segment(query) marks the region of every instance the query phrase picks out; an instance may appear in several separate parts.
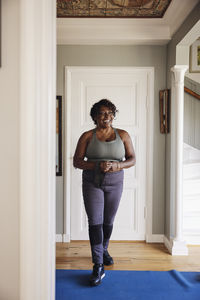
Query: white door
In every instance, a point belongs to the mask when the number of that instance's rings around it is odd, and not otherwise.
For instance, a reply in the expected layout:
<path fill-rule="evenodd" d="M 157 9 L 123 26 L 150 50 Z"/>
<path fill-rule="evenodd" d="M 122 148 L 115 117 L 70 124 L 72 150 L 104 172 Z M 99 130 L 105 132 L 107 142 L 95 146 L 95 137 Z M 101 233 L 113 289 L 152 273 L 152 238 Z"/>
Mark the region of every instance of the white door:
<path fill-rule="evenodd" d="M 72 165 L 72 160 L 78 139 L 82 133 L 94 127 L 94 125 L 89 115 L 91 106 L 96 102 L 103 98 L 107 98 L 115 104 L 119 111 L 117 117 L 112 126 L 126 130 L 131 136 L 135 150 L 137 159 L 136 166 L 129 169 L 125 169 L 125 180 L 123 193 L 119 209 L 116 216 L 112 238 L 114 240 L 145 240 L 145 217 L 146 175 L 146 142 L 146 118 L 148 69 L 142 68 L 129 68 L 73 67 L 68 69 L 67 74 L 67 90 L 68 124 L 69 128 L 67 138 L 70 143 L 70 158 L 68 161 L 70 165 L 70 184 L 71 190 L 68 194 L 70 197 L 70 236 L 71 240 L 83 240 L 88 239 L 88 225 L 83 202 L 81 189 L 82 185 L 81 170 L 75 169 Z"/>

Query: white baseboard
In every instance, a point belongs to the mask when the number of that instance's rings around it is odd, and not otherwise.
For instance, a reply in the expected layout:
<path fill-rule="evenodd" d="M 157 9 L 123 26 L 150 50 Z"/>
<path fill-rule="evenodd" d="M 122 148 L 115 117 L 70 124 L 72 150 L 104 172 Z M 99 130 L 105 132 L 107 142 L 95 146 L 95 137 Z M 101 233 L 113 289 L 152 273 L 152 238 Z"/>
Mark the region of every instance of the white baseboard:
<path fill-rule="evenodd" d="M 174 255 L 178 255 L 182 256 L 180 255 L 187 256 L 188 254 L 188 250 L 187 245 L 185 241 L 177 241 L 173 240 L 172 245 L 172 250 L 171 254 Z"/>
<path fill-rule="evenodd" d="M 152 235 L 147 235 L 146 238 L 146 242 L 149 243 L 163 243 L 164 241 L 164 235 L 162 234 L 150 234 Z M 61 235 L 56 235 L 56 242 L 70 242 L 70 235 L 68 234 L 59 234 Z"/>
<path fill-rule="evenodd" d="M 165 246 L 168 250 L 171 255 L 172 252 L 172 245 L 168 238 L 165 236 L 164 237 L 164 244 Z"/>
<path fill-rule="evenodd" d="M 63 242 L 70 242 L 70 235 L 68 234 L 63 234 Z"/>
<path fill-rule="evenodd" d="M 149 243 L 163 243 L 164 239 L 164 235 L 162 234 L 153 234 L 149 235 L 146 235 L 146 242 Z"/>
<path fill-rule="evenodd" d="M 63 235 L 61 234 L 56 234 L 56 242 L 63 242 Z"/>
<path fill-rule="evenodd" d="M 56 234 L 56 242 L 70 242 L 70 235 L 68 234 Z"/>
<path fill-rule="evenodd" d="M 169 240 L 165 235 L 164 238 L 164 243 L 166 247 L 169 251 L 171 255 L 175 255 L 182 256 L 180 255 L 187 256 L 188 254 L 188 250 L 187 245 L 185 241 L 178 241 L 171 239 Z"/>

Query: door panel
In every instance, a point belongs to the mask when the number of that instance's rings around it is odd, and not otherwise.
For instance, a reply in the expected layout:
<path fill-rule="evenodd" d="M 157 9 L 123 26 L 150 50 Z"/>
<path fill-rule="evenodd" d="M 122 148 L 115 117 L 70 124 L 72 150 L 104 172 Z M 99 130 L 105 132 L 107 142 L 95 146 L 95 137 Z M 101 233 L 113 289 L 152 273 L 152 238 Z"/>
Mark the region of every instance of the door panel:
<path fill-rule="evenodd" d="M 88 239 L 88 226 L 82 196 L 81 185 L 82 187 L 81 177 L 82 171 L 72 167 L 72 159 L 78 139 L 82 133 L 94 127 L 93 123 L 90 116 L 90 109 L 93 104 L 103 98 L 107 98 L 115 104 L 119 111 L 116 119 L 113 123 L 113 126 L 128 131 L 132 139 L 135 149 L 137 162 L 136 166 L 125 170 L 124 188 L 120 206 L 115 221 L 112 239 L 117 240 L 145 240 L 145 218 L 144 218 L 146 175 L 146 109 L 147 89 L 147 71 L 141 69 L 128 68 L 122 71 L 118 69 L 113 68 L 109 70 L 106 68 L 86 68 L 72 71 L 69 87 L 71 98 L 66 100 L 71 102 L 71 129 L 70 133 L 71 141 L 71 205 L 71 240 L 81 240 Z"/>

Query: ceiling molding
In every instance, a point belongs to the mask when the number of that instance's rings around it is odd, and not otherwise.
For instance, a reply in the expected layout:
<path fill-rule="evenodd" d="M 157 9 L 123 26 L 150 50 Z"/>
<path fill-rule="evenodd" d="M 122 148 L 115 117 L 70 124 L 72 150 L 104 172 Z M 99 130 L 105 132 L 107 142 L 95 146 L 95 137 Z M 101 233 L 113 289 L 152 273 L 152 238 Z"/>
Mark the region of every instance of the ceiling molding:
<path fill-rule="evenodd" d="M 143 25 L 132 24 L 130 23 L 119 24 L 119 22 L 114 22 L 107 24 L 100 25 L 93 22 L 82 22 L 82 20 L 78 20 L 74 23 L 64 21 L 64 25 L 59 18 L 58 22 L 57 41 L 58 44 L 71 44 L 78 45 L 76 44 L 102 45 L 100 44 L 109 45 L 114 45 L 118 44 L 122 45 L 139 44 L 145 44 L 152 43 L 153 40 L 155 44 L 166 44 L 170 39 L 169 27 L 165 26 Z M 93 21 L 92 19 L 87 21 Z"/>
<path fill-rule="evenodd" d="M 57 18 L 57 44 L 78 45 L 133 45 L 137 44 L 142 45 L 162 45 L 167 44 L 192 10 L 199 1 L 200 0 L 173 0 L 170 5 L 163 18 L 159 19 L 110 19 L 88 18 Z"/>

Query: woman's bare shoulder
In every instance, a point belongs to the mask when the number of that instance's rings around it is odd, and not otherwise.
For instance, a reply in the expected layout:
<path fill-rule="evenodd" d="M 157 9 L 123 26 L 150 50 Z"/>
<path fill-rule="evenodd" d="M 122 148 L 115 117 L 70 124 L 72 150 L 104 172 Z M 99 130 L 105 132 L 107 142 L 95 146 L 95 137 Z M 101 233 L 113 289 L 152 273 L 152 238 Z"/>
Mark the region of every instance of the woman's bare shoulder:
<path fill-rule="evenodd" d="M 129 139 L 129 135 L 128 132 L 122 129 L 116 128 L 118 132 L 118 133 L 123 141 L 125 141 L 128 137 Z"/>
<path fill-rule="evenodd" d="M 88 131 L 87 131 L 83 133 L 80 137 L 80 140 L 85 141 L 89 141 L 92 137 L 93 133 L 93 129 Z"/>

